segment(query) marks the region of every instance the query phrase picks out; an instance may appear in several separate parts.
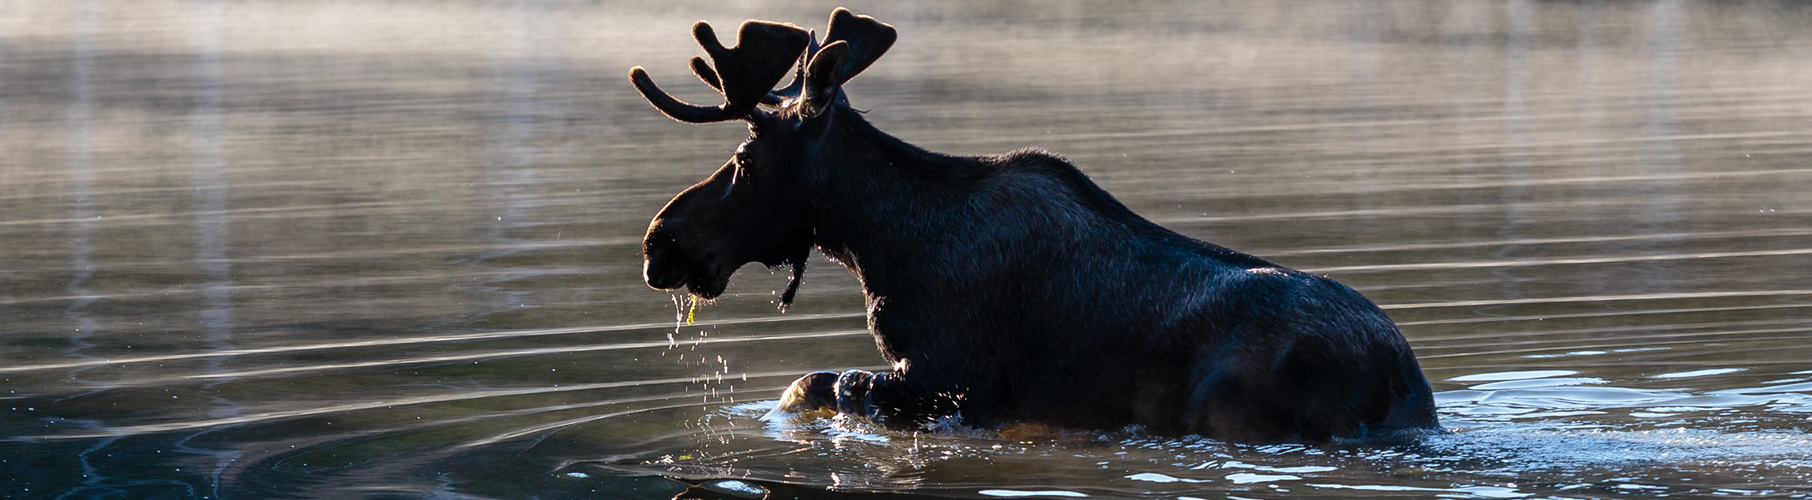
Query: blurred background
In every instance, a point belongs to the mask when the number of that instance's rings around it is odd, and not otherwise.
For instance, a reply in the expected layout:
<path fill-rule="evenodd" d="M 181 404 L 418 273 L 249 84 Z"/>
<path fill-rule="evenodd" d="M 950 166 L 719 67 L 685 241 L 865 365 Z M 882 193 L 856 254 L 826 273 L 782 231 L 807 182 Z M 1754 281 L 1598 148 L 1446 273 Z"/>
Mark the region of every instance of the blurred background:
<path fill-rule="evenodd" d="M 1121 429 L 1016 439 L 978 430 L 911 436 L 830 421 L 765 423 L 755 420 L 799 373 L 881 365 L 864 325 L 859 287 L 845 271 L 819 258 L 787 315 L 772 310 L 785 276 L 752 265 L 688 326 L 674 297 L 641 285 L 638 243 L 648 220 L 669 197 L 713 171 L 745 136 L 743 126 L 676 124 L 649 107 L 626 82 L 627 68 L 640 63 L 669 91 L 690 102 L 720 102 L 685 69 L 695 19 L 727 28 L 752 17 L 822 29 L 834 4 L 814 1 L 0 1 L 0 473 L 0 497 L 548 497 L 803 496 L 896 492 L 957 496 L 1438 495 L 1461 497 L 1803 494 L 1812 490 L 1812 195 L 1812 7 L 1796 2 L 1571 1 L 1175 2 L 844 2 L 899 28 L 900 42 L 846 90 L 878 128 L 933 151 L 977 156 L 1033 145 L 1064 155 L 1137 212 L 1184 233 L 1349 283 L 1380 304 L 1402 325 L 1438 392 L 1448 435 L 1397 447 L 1260 446 L 1149 437 Z"/>

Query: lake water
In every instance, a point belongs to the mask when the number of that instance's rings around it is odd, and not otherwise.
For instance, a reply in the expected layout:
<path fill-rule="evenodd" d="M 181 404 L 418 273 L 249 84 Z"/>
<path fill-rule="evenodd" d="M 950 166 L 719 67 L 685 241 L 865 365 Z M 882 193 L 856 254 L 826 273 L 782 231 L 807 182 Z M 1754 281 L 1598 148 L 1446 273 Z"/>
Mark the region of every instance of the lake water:
<path fill-rule="evenodd" d="M 1812 10 L 1798 3 L 1568 2 L 850 2 L 900 29 L 894 50 L 847 89 L 880 128 L 934 151 L 978 155 L 1034 145 L 1063 154 L 1136 211 L 1181 232 L 1341 280 L 1373 298 L 1403 327 L 1436 391 L 1446 434 L 1398 446 L 1249 445 L 1144 436 L 1135 430 L 893 433 L 840 421 L 759 422 L 783 386 L 802 372 L 880 366 L 854 278 L 826 261 L 815 263 L 790 313 L 772 310 L 786 277 L 752 265 L 690 325 L 677 323 L 675 299 L 640 283 L 639 236 L 666 199 L 721 164 L 745 133 L 739 124 L 683 125 L 660 116 L 635 94 L 623 75 L 636 63 L 688 101 L 718 102 L 685 71 L 693 19 L 727 28 L 751 16 L 819 27 L 834 4 L 810 2 L 282 2 L 32 0 L 0 3 L 0 451 L 0 498 L 123 497 L 795 498 L 890 492 L 959 497 L 1198 498 L 1308 496 L 1503 497 L 1812 496 L 1812 44 Z"/>

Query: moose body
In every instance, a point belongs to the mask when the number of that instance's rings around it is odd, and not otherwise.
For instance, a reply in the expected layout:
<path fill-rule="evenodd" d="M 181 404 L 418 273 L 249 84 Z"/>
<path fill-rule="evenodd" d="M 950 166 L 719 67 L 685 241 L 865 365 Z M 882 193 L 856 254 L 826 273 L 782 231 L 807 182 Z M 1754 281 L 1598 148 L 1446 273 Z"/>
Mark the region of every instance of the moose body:
<path fill-rule="evenodd" d="M 873 128 L 842 96 L 841 85 L 880 55 L 893 40 L 893 28 L 838 8 L 822 49 L 808 32 L 786 25 L 745 22 L 736 49 L 724 49 L 702 22 L 694 30 L 717 66 L 692 62 L 701 79 L 725 92 L 727 103 L 714 109 L 682 103 L 660 92 L 638 67 L 631 78 L 657 108 L 681 121 L 747 120 L 753 133 L 727 165 L 674 198 L 652 222 L 644 245 L 644 279 L 656 289 L 682 288 L 707 299 L 721 295 L 733 271 L 749 262 L 793 266 L 794 275 L 781 304 L 790 302 L 812 247 L 849 269 L 863 284 L 871 331 L 892 372 L 808 373 L 780 401 L 781 410 L 833 409 L 891 427 L 912 427 L 955 414 L 972 426 L 1027 421 L 1074 428 L 1116 428 L 1134 424 L 1164 435 L 1196 434 L 1241 441 L 1304 440 L 1362 437 L 1437 427 L 1430 389 L 1406 340 L 1379 307 L 1345 285 L 1176 233 L 1136 215 L 1061 157 L 1032 149 L 986 158 L 950 156 L 925 151 Z M 744 62 L 769 53 L 787 61 L 778 74 Z M 797 57 L 802 68 L 790 88 L 769 92 Z"/>

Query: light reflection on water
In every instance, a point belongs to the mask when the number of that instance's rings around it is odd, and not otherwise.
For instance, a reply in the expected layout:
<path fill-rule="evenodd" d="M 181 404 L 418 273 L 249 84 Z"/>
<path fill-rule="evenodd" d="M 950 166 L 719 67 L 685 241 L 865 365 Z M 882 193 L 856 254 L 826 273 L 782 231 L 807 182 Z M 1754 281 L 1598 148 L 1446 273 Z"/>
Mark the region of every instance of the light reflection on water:
<path fill-rule="evenodd" d="M 174 496 L 635 497 L 805 497 L 879 491 L 975 497 L 1441 496 L 1479 498 L 1812 494 L 1812 293 L 1805 264 L 1812 251 L 1812 93 L 1811 15 L 1803 6 L 1672 2 L 1099 3 L 850 5 L 899 26 L 902 41 L 848 90 L 878 127 L 933 150 L 977 155 L 1033 145 L 1063 153 L 1139 213 L 1184 232 L 1348 282 L 1378 302 L 1404 327 L 1437 391 L 1445 434 L 1402 445 L 1248 445 L 1143 436 L 1135 430 L 966 429 L 909 436 L 836 420 L 759 421 L 786 382 L 809 370 L 879 367 L 855 280 L 821 261 L 785 316 L 772 309 L 786 276 L 745 269 L 725 297 L 676 326 L 670 297 L 639 284 L 638 237 L 662 202 L 721 162 L 743 133 L 740 127 L 675 125 L 648 108 L 622 78 L 629 65 L 645 64 L 686 100 L 710 102 L 708 91 L 681 78 L 694 46 L 685 27 L 701 16 L 723 27 L 753 16 L 816 26 L 833 5 L 783 1 L 740 4 L 218 2 L 165 0 L 115 10 L 95 1 L 0 4 L 0 314 L 0 497 Z"/>

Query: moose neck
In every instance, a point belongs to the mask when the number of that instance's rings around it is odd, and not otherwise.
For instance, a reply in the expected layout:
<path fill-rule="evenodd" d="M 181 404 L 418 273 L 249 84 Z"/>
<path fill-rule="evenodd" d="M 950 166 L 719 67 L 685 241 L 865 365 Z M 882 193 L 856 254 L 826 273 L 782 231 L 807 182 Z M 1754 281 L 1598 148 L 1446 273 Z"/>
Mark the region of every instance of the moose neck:
<path fill-rule="evenodd" d="M 925 150 L 876 129 L 853 110 L 839 105 L 823 140 L 820 169 L 823 173 L 815 197 L 816 242 L 820 250 L 855 273 L 869 295 L 885 295 L 897 284 L 914 280 L 896 280 L 892 277 L 920 273 L 941 249 L 934 240 L 949 236 L 961 224 L 962 212 L 952 206 L 965 203 L 965 186 L 986 174 L 988 167 L 977 159 L 944 155 Z"/>

